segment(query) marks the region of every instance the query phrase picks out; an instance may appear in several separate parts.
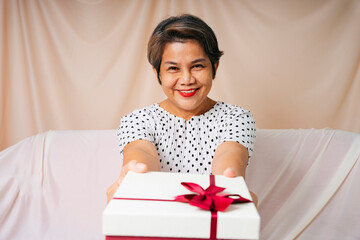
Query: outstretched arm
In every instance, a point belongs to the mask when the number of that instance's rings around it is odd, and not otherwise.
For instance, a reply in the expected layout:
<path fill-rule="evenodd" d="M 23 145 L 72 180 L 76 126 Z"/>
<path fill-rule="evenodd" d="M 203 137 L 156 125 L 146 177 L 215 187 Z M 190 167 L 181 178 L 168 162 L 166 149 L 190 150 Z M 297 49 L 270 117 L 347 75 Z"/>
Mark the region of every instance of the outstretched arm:
<path fill-rule="evenodd" d="M 158 154 L 154 145 L 150 141 L 146 140 L 136 140 L 131 142 L 124 147 L 123 154 L 123 165 L 120 174 L 119 178 L 107 189 L 107 202 L 109 202 L 122 182 L 128 171 L 131 171 L 139 173 L 144 173 L 148 171 L 160 171 L 160 163 L 159 159 Z"/>
<path fill-rule="evenodd" d="M 218 146 L 215 153 L 212 164 L 212 174 L 219 175 L 223 175 L 227 177 L 232 177 L 241 176 L 245 177 L 246 168 L 248 163 L 248 150 L 244 146 L 239 143 L 232 141 L 226 141 Z M 257 198 L 256 194 L 250 191 L 252 197 L 253 201 L 257 206 Z"/>

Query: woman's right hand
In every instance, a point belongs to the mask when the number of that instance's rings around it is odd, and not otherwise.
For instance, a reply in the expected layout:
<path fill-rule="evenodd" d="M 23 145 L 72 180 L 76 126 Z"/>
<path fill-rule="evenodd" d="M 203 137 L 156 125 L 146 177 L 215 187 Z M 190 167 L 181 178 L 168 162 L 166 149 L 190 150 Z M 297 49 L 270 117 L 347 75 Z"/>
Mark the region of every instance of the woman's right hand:
<path fill-rule="evenodd" d="M 117 190 L 127 173 L 128 171 L 132 171 L 138 173 L 144 173 L 148 171 L 148 167 L 146 164 L 139 162 L 135 160 L 132 160 L 127 163 L 127 164 L 123 166 L 119 177 L 107 190 L 107 204 L 113 197 L 113 196 Z"/>

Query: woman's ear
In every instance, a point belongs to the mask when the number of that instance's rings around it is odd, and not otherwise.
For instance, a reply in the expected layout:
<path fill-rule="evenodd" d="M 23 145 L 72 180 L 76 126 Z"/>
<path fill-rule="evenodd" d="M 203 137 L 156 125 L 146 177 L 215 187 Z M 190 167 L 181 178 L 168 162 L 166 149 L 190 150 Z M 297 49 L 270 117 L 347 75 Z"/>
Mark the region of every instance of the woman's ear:
<path fill-rule="evenodd" d="M 157 71 L 153 66 L 152 69 L 157 79 L 158 76 Z"/>
<path fill-rule="evenodd" d="M 215 71 L 217 71 L 220 61 L 219 61 L 215 63 Z"/>
<path fill-rule="evenodd" d="M 152 68 L 152 69 L 160 85 L 162 84 L 160 78 L 160 73 L 158 73 L 156 69 L 153 67 Z"/>
<path fill-rule="evenodd" d="M 213 71 L 214 71 L 213 75 L 213 79 L 215 79 L 215 77 L 219 64 L 220 61 L 217 61 L 213 66 Z"/>

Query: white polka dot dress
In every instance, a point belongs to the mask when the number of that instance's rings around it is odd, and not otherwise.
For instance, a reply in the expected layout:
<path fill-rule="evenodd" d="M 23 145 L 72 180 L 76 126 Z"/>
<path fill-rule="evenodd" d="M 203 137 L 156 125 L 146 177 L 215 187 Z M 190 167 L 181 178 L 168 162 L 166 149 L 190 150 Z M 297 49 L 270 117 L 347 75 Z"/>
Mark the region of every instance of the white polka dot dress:
<path fill-rule="evenodd" d="M 218 102 L 207 112 L 198 116 L 193 116 L 190 120 L 186 121 L 182 118 L 173 115 L 166 111 L 157 104 L 155 104 L 133 112 L 121 118 L 121 122 L 118 131 L 119 144 L 121 157 L 123 157 L 123 149 L 125 145 L 134 140 L 145 139 L 153 143 L 157 150 L 160 159 L 161 171 L 174 172 L 206 174 L 210 174 L 212 161 L 215 151 L 220 144 L 226 141 L 235 141 L 245 146 L 248 150 L 250 159 L 253 152 L 254 143 L 256 134 L 256 126 L 251 112 L 240 107 L 222 102 Z"/>

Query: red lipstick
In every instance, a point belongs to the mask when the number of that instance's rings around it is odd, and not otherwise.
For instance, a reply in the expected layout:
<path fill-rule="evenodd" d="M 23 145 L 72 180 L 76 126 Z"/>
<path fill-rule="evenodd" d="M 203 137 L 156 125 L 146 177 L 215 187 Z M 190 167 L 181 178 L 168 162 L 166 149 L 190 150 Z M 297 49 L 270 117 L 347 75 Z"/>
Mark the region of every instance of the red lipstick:
<path fill-rule="evenodd" d="M 184 97 L 191 97 L 195 95 L 198 89 L 189 89 L 187 90 L 178 90 L 179 94 Z"/>

